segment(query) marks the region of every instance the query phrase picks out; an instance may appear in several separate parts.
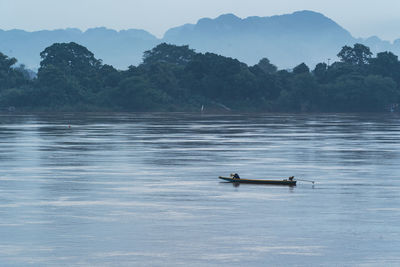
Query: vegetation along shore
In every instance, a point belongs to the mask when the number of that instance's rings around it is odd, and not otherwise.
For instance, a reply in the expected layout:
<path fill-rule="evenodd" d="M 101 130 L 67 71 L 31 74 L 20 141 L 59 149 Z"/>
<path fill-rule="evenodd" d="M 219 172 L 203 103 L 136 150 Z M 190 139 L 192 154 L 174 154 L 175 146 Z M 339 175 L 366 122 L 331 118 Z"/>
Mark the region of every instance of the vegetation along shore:
<path fill-rule="evenodd" d="M 198 53 L 186 46 L 179 46 L 163 43 L 144 53 L 143 62 L 137 66 L 131 66 L 126 70 L 120 70 L 105 64 L 84 46 L 72 43 L 55 43 L 40 53 L 41 61 L 37 74 L 33 76 L 23 65 L 17 66 L 17 60 L 0 53 L 0 107 L 4 110 L 31 111 L 198 111 L 211 111 L 224 110 L 254 112 L 379 112 L 396 111 L 400 102 L 400 63 L 397 56 L 391 52 L 382 52 L 374 56 L 368 47 L 357 43 L 353 47 L 344 46 L 338 54 L 339 61 L 330 64 L 318 63 L 312 71 L 304 62 L 290 70 L 280 70 L 266 58 L 261 59 L 257 65 L 249 66 L 235 59 L 211 53 Z"/>

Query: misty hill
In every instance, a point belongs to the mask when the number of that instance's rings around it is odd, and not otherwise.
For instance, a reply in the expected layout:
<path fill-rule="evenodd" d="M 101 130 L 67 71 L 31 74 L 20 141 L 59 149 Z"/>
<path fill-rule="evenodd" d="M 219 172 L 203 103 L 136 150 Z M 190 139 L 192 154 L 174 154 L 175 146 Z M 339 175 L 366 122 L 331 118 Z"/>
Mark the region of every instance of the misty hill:
<path fill-rule="evenodd" d="M 186 44 L 200 52 L 210 51 L 227 56 L 234 57 L 249 64 L 256 64 L 261 57 L 265 57 L 282 68 L 290 68 L 302 62 L 312 65 L 329 58 L 336 59 L 337 52 L 345 45 L 352 45 L 357 42 L 366 44 L 371 47 L 373 52 L 379 52 L 385 50 L 395 50 L 400 51 L 400 38 L 395 45 L 375 37 L 364 40 L 355 38 L 346 30 L 332 20 L 319 13 L 308 11 L 300 11 L 292 14 L 268 17 L 250 17 L 242 19 L 232 14 L 223 15 L 215 19 L 204 18 L 200 20 L 195 24 L 188 24 L 168 30 L 164 37 L 164 41 L 176 44 Z"/>
<path fill-rule="evenodd" d="M 19 62 L 33 69 L 38 68 L 40 61 L 40 53 L 47 47 L 54 43 L 71 42 L 79 43 L 87 47 L 107 64 L 120 68 L 126 68 L 130 65 L 135 65 L 142 61 L 143 52 L 157 45 L 160 41 L 156 37 L 145 31 L 136 29 L 117 31 L 101 27 L 103 28 L 93 28 L 83 32 L 78 29 L 72 29 L 45 31 L 28 32 L 20 30 L 0 31 L 0 51 L 8 56 L 17 58 Z"/>
<path fill-rule="evenodd" d="M 0 31 L 0 51 L 9 56 L 15 57 L 21 62 L 32 68 L 37 68 L 40 61 L 39 53 L 48 46 L 56 42 L 74 42 L 84 45 L 105 63 L 124 70 L 130 65 L 137 65 L 141 63 L 143 52 L 152 48 L 162 42 L 180 45 L 187 45 L 199 52 L 211 52 L 235 58 L 250 65 L 254 65 L 262 58 L 266 57 L 280 68 L 291 68 L 302 62 L 312 66 L 329 58 L 335 61 L 337 52 L 345 45 L 352 45 L 356 43 L 362 43 L 370 47 L 372 52 L 391 51 L 400 55 L 400 39 L 392 43 L 373 37 L 366 39 L 358 39 L 354 37 L 346 30 L 332 20 L 319 13 L 308 11 L 302 11 L 291 14 L 268 17 L 250 17 L 242 19 L 232 14 L 225 14 L 214 19 L 206 18 L 201 19 L 195 24 L 188 24 L 168 30 L 161 40 L 143 30 L 135 30 L 117 31 L 104 28 L 90 29 L 84 32 L 77 29 L 29 32 L 18 30 Z"/>

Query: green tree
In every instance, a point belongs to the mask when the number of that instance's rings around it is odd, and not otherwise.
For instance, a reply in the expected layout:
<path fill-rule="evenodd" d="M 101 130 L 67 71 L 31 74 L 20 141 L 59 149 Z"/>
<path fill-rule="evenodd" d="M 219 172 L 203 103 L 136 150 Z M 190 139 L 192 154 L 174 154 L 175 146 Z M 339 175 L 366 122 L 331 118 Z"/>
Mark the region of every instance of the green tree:
<path fill-rule="evenodd" d="M 298 74 L 309 73 L 310 71 L 309 67 L 304 63 L 301 63 L 301 64 L 297 66 L 293 69 L 293 73 L 296 74 Z"/>
<path fill-rule="evenodd" d="M 47 48 L 40 53 L 41 59 L 39 73 L 41 69 L 45 69 L 46 67 L 51 66 L 64 69 L 64 71 L 72 74 L 77 73 L 79 74 L 86 71 L 98 70 L 101 66 L 101 60 L 96 59 L 93 53 L 89 51 L 86 47 L 73 42 L 68 43 L 56 43 Z"/>
<path fill-rule="evenodd" d="M 352 65 L 363 65 L 368 64 L 371 57 L 372 57 L 372 53 L 370 50 L 370 48 L 361 44 L 356 44 L 352 47 L 348 46 L 344 46 L 338 54 L 339 59 L 343 62 Z"/>
<path fill-rule="evenodd" d="M 11 71 L 11 67 L 15 64 L 16 64 L 17 60 L 14 58 L 9 58 L 9 57 L 5 55 L 0 52 L 0 69 L 1 71 L 5 71 L 7 72 Z"/>
<path fill-rule="evenodd" d="M 381 112 L 385 110 L 389 105 L 397 102 L 400 94 L 395 82 L 390 78 L 377 75 L 370 75 L 364 78 L 364 90 L 361 96 L 364 107 L 363 111 L 374 111 Z"/>
<path fill-rule="evenodd" d="M 28 79 L 24 77 L 24 74 L 12 67 L 18 62 L 15 58 L 10 58 L 0 52 L 0 90 L 18 87 L 28 83 Z"/>
<path fill-rule="evenodd" d="M 325 111 L 376 112 L 382 112 L 400 96 L 395 82 L 390 78 L 385 78 L 381 76 L 373 75 L 366 76 L 360 75 L 349 75 L 347 76 L 342 76 L 333 83 L 328 84 L 325 88 L 326 94 L 325 104 L 323 109 Z"/>
<path fill-rule="evenodd" d="M 259 63 L 254 66 L 255 67 L 257 67 L 265 73 L 267 74 L 271 74 L 276 73 L 278 68 L 274 65 L 270 63 L 269 59 L 265 58 L 264 58 L 260 60 Z"/>
<path fill-rule="evenodd" d="M 144 68 L 139 67 L 142 72 L 142 76 L 146 77 L 151 83 L 154 87 L 160 90 L 177 99 L 183 100 L 187 97 L 186 92 L 181 88 L 180 81 L 183 70 L 183 68 L 177 65 L 163 62 L 158 62 Z"/>
<path fill-rule="evenodd" d="M 100 60 L 96 59 L 93 53 L 89 51 L 86 47 L 80 45 L 73 42 L 68 43 L 56 43 L 51 46 L 46 48 L 40 55 L 42 59 L 38 73 L 38 78 L 40 85 L 47 79 L 42 76 L 45 74 L 49 74 L 49 71 L 53 70 L 57 70 L 57 72 L 67 77 L 74 80 L 86 89 L 96 90 L 99 86 L 98 79 L 98 73 L 102 65 Z"/>
<path fill-rule="evenodd" d="M 110 65 L 104 65 L 102 66 L 101 66 L 98 72 L 98 75 L 101 81 L 101 85 L 105 87 L 117 87 L 122 78 L 122 73 Z"/>
<path fill-rule="evenodd" d="M 143 61 L 143 65 L 150 65 L 156 63 L 160 63 L 160 62 L 173 64 L 185 66 L 189 63 L 196 54 L 194 50 L 190 49 L 187 45 L 183 46 L 179 46 L 163 43 L 150 50 L 144 52 Z"/>
<path fill-rule="evenodd" d="M 246 65 L 234 59 L 210 53 L 203 54 L 197 54 L 184 70 L 189 73 L 185 85 L 191 88 L 192 94 L 200 95 L 218 102 L 234 102 L 244 98 L 246 89 L 249 95 L 253 94 L 255 87 L 250 88 L 249 84 L 254 84 L 255 78 Z M 243 79 L 244 75 L 248 77 L 248 81 Z"/>
<path fill-rule="evenodd" d="M 163 110 L 167 109 L 168 105 L 172 100 L 166 94 L 159 90 L 152 87 L 151 83 L 145 79 L 141 77 L 131 77 L 122 81 L 118 87 L 114 89 L 109 91 L 106 97 L 113 108 L 118 110 L 137 111 L 148 111 Z"/>
<path fill-rule="evenodd" d="M 328 65 L 325 63 L 318 63 L 313 71 L 313 75 L 314 74 L 318 81 L 323 83 L 326 82 L 327 78 L 328 69 Z"/>
<path fill-rule="evenodd" d="M 50 106 L 61 106 L 65 105 L 70 106 L 93 102 L 95 97 L 94 94 L 98 93 L 104 85 L 101 74 L 102 67 L 101 60 L 95 59 L 94 54 L 85 47 L 72 42 L 70 43 L 56 43 L 51 46 L 46 48 L 40 55 L 42 59 L 38 73 L 38 85 L 41 90 L 38 90 L 38 94 L 52 103 Z M 40 96 L 36 98 L 40 101 Z"/>
<path fill-rule="evenodd" d="M 377 54 L 376 58 L 371 58 L 370 61 L 370 72 L 373 74 L 379 75 L 387 77 L 391 77 L 394 80 L 399 84 L 400 82 L 400 63 L 398 59 L 398 56 L 395 55 L 391 52 L 382 52 Z"/>

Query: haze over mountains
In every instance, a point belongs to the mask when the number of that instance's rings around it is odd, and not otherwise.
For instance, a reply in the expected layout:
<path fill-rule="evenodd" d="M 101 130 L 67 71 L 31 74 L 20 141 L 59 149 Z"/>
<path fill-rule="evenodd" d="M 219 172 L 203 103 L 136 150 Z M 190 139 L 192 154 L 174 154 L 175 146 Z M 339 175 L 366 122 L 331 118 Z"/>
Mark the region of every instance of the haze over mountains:
<path fill-rule="evenodd" d="M 163 42 L 180 45 L 187 44 L 198 52 L 212 52 L 226 56 L 236 58 L 250 65 L 256 64 L 260 59 L 265 57 L 280 68 L 291 68 L 303 62 L 311 66 L 329 59 L 335 60 L 337 54 L 343 45 L 351 45 L 358 42 L 369 46 L 373 52 L 390 51 L 400 55 L 400 38 L 392 43 L 373 37 L 366 39 L 355 38 L 346 30 L 332 20 L 319 13 L 308 11 L 301 11 L 291 14 L 268 17 L 250 17 L 242 19 L 232 14 L 226 14 L 214 19 L 205 18 L 201 19 L 195 24 L 188 24 L 168 30 L 161 40 L 146 31 L 133 29 L 129 30 L 117 31 L 105 28 L 94 28 L 83 32 L 78 29 L 28 32 L 21 30 L 0 31 L 0 51 L 8 56 L 17 58 L 20 64 L 24 64 L 29 68 L 35 69 L 39 67 L 40 58 L 39 53 L 52 44 L 58 42 L 75 42 L 85 46 L 106 64 L 109 64 L 121 69 L 125 69 L 130 65 L 136 65 L 140 64 L 144 52 Z"/>

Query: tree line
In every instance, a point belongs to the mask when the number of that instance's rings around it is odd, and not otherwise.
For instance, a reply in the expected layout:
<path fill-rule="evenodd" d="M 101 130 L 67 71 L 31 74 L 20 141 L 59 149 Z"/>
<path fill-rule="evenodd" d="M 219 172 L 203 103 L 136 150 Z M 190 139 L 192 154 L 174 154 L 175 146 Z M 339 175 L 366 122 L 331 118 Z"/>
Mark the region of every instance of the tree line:
<path fill-rule="evenodd" d="M 138 66 L 131 66 L 126 70 L 118 70 L 96 58 L 86 47 L 72 43 L 56 43 L 39 53 L 42 59 L 36 77 L 32 78 L 28 70 L 23 66 L 16 67 L 17 60 L 0 53 L 0 107 L 11 107 L 16 110 L 29 111 L 179 111 L 199 111 L 201 108 L 212 111 L 227 109 L 234 111 L 267 112 L 381 112 L 396 109 L 400 100 L 400 63 L 397 56 L 390 52 L 379 53 L 374 57 L 369 48 L 361 44 L 356 44 L 352 47 L 344 46 L 338 54 L 339 61 L 332 64 L 320 63 L 312 70 L 303 63 L 290 70 L 280 70 L 267 59 L 263 57 L 255 66 L 249 66 L 235 59 L 211 53 L 198 53 L 186 46 L 179 46 L 163 43 L 144 53 L 143 63 Z"/>

